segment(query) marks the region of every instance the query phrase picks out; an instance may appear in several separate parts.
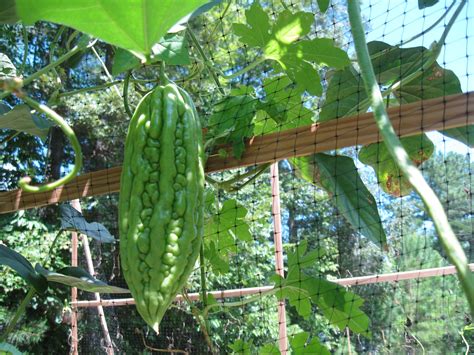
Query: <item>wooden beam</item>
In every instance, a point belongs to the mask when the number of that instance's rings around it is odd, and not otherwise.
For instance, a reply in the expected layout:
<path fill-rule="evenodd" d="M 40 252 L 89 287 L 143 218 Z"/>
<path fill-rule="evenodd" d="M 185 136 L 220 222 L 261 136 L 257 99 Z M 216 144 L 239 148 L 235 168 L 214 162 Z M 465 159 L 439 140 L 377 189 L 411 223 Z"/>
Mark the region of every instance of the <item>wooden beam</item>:
<path fill-rule="evenodd" d="M 454 266 L 441 267 L 393 273 L 364 276 L 340 279 L 328 280 L 342 286 L 358 286 L 377 283 L 396 282 L 400 281 L 435 277 L 439 277 L 456 274 L 456 270 Z M 212 294 L 216 299 L 232 298 L 265 293 L 272 290 L 274 286 L 264 286 L 260 287 L 256 287 L 240 289 L 216 291 L 209 291 L 208 294 Z M 134 298 L 123 298 L 121 299 L 103 299 L 99 302 L 94 300 L 90 301 L 76 301 L 71 302 L 71 307 L 96 307 L 100 305 L 107 307 L 116 306 L 135 305 Z M 200 300 L 201 293 L 189 293 L 188 298 L 193 301 Z M 174 301 L 181 302 L 184 300 L 182 295 L 177 295 Z M 469 268 L 474 272 L 474 263 L 470 263 Z"/>
<path fill-rule="evenodd" d="M 309 155 L 316 153 L 358 145 L 363 145 L 377 142 L 381 140 L 379 133 L 371 113 L 362 114 L 266 135 L 254 137 L 247 142 L 245 152 L 241 160 L 234 159 L 230 153 L 226 159 L 217 154 L 211 155 L 208 159 L 206 169 L 208 173 L 278 161 L 288 158 Z M 474 93 L 469 93 L 438 98 L 390 108 L 388 111 L 395 129 L 399 136 L 410 136 L 425 132 L 465 126 L 474 124 Z M 15 190 L 0 193 L 0 213 L 7 213 L 22 209 L 34 208 L 89 196 L 94 196 L 118 192 L 120 182 L 121 166 L 98 171 L 79 176 L 69 183 L 51 192 L 33 194 Z M 227 146 L 226 150 L 230 152 L 231 148 Z"/>

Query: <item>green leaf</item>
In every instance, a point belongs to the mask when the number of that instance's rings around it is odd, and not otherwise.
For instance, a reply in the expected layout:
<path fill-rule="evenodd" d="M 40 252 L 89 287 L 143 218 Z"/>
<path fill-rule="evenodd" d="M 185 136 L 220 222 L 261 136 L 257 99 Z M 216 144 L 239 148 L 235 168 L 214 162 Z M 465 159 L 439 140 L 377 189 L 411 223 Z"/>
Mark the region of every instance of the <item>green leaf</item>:
<path fill-rule="evenodd" d="M 16 12 L 16 7 L 15 0 L 2 0 L 0 3 L 0 24 L 14 24 L 19 21 L 19 18 Z"/>
<path fill-rule="evenodd" d="M 302 270 L 315 264 L 317 260 L 324 256 L 325 252 L 321 249 L 316 249 L 311 251 L 307 253 L 307 240 L 302 240 L 296 247 L 295 252 L 288 253 L 288 267 L 291 271 L 294 268 L 299 268 L 297 269 Z"/>
<path fill-rule="evenodd" d="M 256 0 L 249 9 L 245 11 L 247 25 L 236 23 L 233 24 L 233 28 L 234 32 L 237 36 L 241 37 L 241 41 L 252 47 L 264 47 L 271 40 L 270 32 L 271 28 L 269 22 L 269 18 L 267 14 Z"/>
<path fill-rule="evenodd" d="M 279 76 L 265 79 L 263 84 L 263 88 L 265 92 L 265 99 L 257 105 L 257 109 L 266 113 L 266 114 L 257 113 L 255 121 L 255 126 L 254 135 L 267 134 L 276 131 L 282 131 L 313 123 L 313 119 L 314 115 L 313 111 L 304 107 L 304 102 L 301 97 L 302 92 L 296 89 L 292 83 L 291 79 L 287 76 Z"/>
<path fill-rule="evenodd" d="M 394 92 L 400 104 L 409 103 L 450 95 L 462 93 L 461 83 L 453 71 L 443 68 L 436 62 L 419 76 L 404 85 Z M 399 80 L 399 68 L 402 68 L 405 76 L 420 68 L 420 63 L 430 55 L 430 51 L 423 47 L 418 47 L 397 49 L 394 47 L 382 42 L 370 42 L 369 46 L 371 53 L 376 54 L 383 51 L 390 51 L 378 59 L 374 60 L 374 64 L 381 68 L 377 71 L 387 82 Z M 463 143 L 471 147 L 474 147 L 474 134 L 469 133 L 474 131 L 474 125 L 462 127 L 442 131 L 440 132 Z"/>
<path fill-rule="evenodd" d="M 253 348 L 253 340 L 246 342 L 240 339 L 239 339 L 234 342 L 234 343 L 229 345 L 228 347 L 233 350 L 233 354 L 246 355 L 250 355 Z"/>
<path fill-rule="evenodd" d="M 89 223 L 84 219 L 83 215 L 69 204 L 64 204 L 60 206 L 61 214 L 61 228 L 64 230 L 75 231 L 86 235 L 100 242 L 105 243 L 114 243 L 115 239 L 109 232 L 106 227 L 99 223 L 95 222 Z"/>
<path fill-rule="evenodd" d="M 399 169 L 389 152 L 384 143 L 374 143 L 360 149 L 358 158 L 363 164 L 370 165 L 376 173 L 379 184 L 384 191 L 390 194 L 398 197 L 407 195 L 414 189 Z M 426 135 L 423 134 L 415 136 L 403 138 L 400 141 L 407 152 L 409 157 L 417 167 L 425 161 L 430 158 L 434 151 L 434 145 Z"/>
<path fill-rule="evenodd" d="M 213 215 L 207 222 L 204 228 L 204 253 L 206 258 L 211 264 L 214 270 L 219 273 L 226 273 L 229 269 L 229 254 L 237 252 L 237 240 L 248 242 L 253 241 L 249 226 L 245 219 L 248 212 L 246 208 L 239 204 L 233 199 L 229 199 L 224 202 L 219 212 Z"/>
<path fill-rule="evenodd" d="M 1 344 L 0 342 L 0 355 L 22 355 L 23 353 L 19 351 L 16 347 L 10 344 L 2 342 Z"/>
<path fill-rule="evenodd" d="M 162 40 L 152 47 L 153 55 L 150 61 L 152 63 L 159 61 L 164 61 L 169 65 L 186 65 L 190 63 L 187 40 L 184 36 L 176 34 L 167 34 Z M 141 65 L 140 59 L 132 53 L 122 48 L 117 48 L 114 57 L 112 68 L 112 75 L 116 76 L 128 70 L 133 69 Z"/>
<path fill-rule="evenodd" d="M 218 274 L 224 274 L 228 272 L 230 267 L 229 264 L 229 258 L 223 253 L 218 251 L 216 245 L 215 241 L 210 241 L 209 243 L 205 243 L 204 252 L 205 259 L 209 262 L 214 272 Z"/>
<path fill-rule="evenodd" d="M 17 75 L 16 68 L 11 61 L 8 56 L 2 53 L 0 53 L 0 81 L 14 79 Z"/>
<path fill-rule="evenodd" d="M 368 101 L 363 82 L 359 74 L 352 66 L 349 66 L 343 70 L 340 70 L 333 73 L 328 85 L 326 93 L 326 97 L 323 103 L 319 117 L 317 122 L 323 122 L 358 113 L 359 112 L 366 112 L 371 105 Z"/>
<path fill-rule="evenodd" d="M 331 354 L 327 348 L 320 344 L 319 340 L 315 337 L 308 341 L 309 333 L 305 332 L 302 332 L 297 334 L 292 335 L 289 339 L 289 341 L 293 355 L 307 355 L 312 354 L 327 355 Z"/>
<path fill-rule="evenodd" d="M 258 100 L 248 95 L 232 96 L 227 97 L 219 103 L 214 106 L 214 112 L 209 119 L 208 128 L 209 130 L 206 139 L 218 139 L 218 143 L 230 143 L 233 147 L 233 155 L 239 160 L 245 148 L 244 139 L 252 137 L 254 128 L 253 119 L 255 115 L 257 102 Z"/>
<path fill-rule="evenodd" d="M 177 34 L 167 34 L 163 39 L 152 48 L 153 52 L 153 56 L 152 61 L 156 61 L 158 60 L 166 62 L 166 64 L 171 65 L 186 65 L 190 64 L 190 60 L 189 56 L 187 40 L 185 36 Z"/>
<path fill-rule="evenodd" d="M 280 355 L 280 351 L 277 345 L 273 344 L 265 344 L 261 346 L 258 351 L 258 354 L 265 355 Z"/>
<path fill-rule="evenodd" d="M 246 24 L 233 23 L 234 33 L 238 35 L 241 41 L 250 47 L 259 48 L 263 51 L 264 58 L 278 62 L 292 80 L 296 83 L 300 90 L 305 91 L 313 95 L 321 95 L 322 89 L 319 75 L 312 63 L 328 65 L 339 68 L 349 64 L 349 58 L 345 52 L 335 47 L 331 39 L 319 39 L 296 41 L 309 32 L 314 21 L 314 14 L 306 12 L 292 13 L 288 10 L 282 11 L 275 22 L 271 24 L 268 16 L 258 2 L 254 2 L 250 9 L 246 11 Z"/>
<path fill-rule="evenodd" d="M 94 0 L 78 0 L 67 2 L 60 0 L 17 0 L 17 12 L 24 23 L 28 25 L 40 20 L 53 22 L 65 25 L 98 38 L 113 45 L 136 52 L 144 57 L 152 54 L 152 48 L 166 33 L 173 25 L 186 15 L 192 12 L 202 5 L 208 2 L 207 0 L 189 0 L 181 2 L 176 7 L 176 2 L 171 0 L 133 0 L 127 1 L 105 0 L 98 1 Z"/>
<path fill-rule="evenodd" d="M 322 87 L 319 75 L 317 71 L 311 63 L 307 62 L 296 56 L 292 52 L 288 52 L 288 54 L 282 57 L 279 62 L 282 67 L 286 72 L 291 79 L 296 83 L 299 89 L 307 91 L 310 95 L 320 96 L 322 93 Z"/>
<path fill-rule="evenodd" d="M 324 13 L 326 12 L 329 6 L 330 2 L 330 0 L 318 0 L 318 5 L 321 12 Z"/>
<path fill-rule="evenodd" d="M 10 111 L 0 116 L 0 129 L 10 129 L 18 131 L 27 133 L 38 137 L 44 140 L 47 136 L 50 127 L 53 126 L 51 122 L 38 116 L 31 114 L 31 110 L 26 104 L 21 104 L 16 106 Z"/>
<path fill-rule="evenodd" d="M 30 262 L 20 254 L 4 245 L 0 244 L 0 265 L 4 265 L 8 266 L 18 273 L 26 282 L 34 287 L 37 292 L 42 293 L 47 290 L 47 282 L 45 278 L 34 270 Z"/>
<path fill-rule="evenodd" d="M 353 160 L 348 157 L 340 155 L 331 155 L 320 153 L 312 156 L 297 158 L 293 158 L 289 160 L 292 165 L 295 169 L 297 175 L 309 182 L 323 188 L 332 198 L 339 211 L 346 219 L 356 231 L 360 233 L 377 245 L 385 247 L 387 242 L 386 237 L 377 208 L 376 202 L 374 198 L 362 181 Z"/>
<path fill-rule="evenodd" d="M 439 0 L 418 0 L 418 7 L 419 9 L 423 9 L 425 8 L 430 7 L 438 3 Z"/>
<path fill-rule="evenodd" d="M 369 318 L 360 308 L 364 301 L 358 296 L 348 291 L 343 287 L 337 284 L 322 278 L 317 278 L 309 276 L 303 272 L 301 266 L 306 267 L 311 265 L 311 261 L 317 255 L 312 255 L 313 252 L 307 253 L 307 244 L 301 243 L 294 250 L 288 252 L 288 271 L 285 279 L 279 275 L 275 275 L 271 278 L 275 283 L 276 295 L 278 299 L 287 298 L 291 306 L 295 307 L 299 315 L 307 319 L 313 314 L 312 309 L 312 304 L 316 305 L 330 323 L 338 327 L 342 330 L 346 327 L 359 334 L 370 336 L 368 329 L 369 325 Z"/>
<path fill-rule="evenodd" d="M 350 60 L 346 52 L 339 48 L 334 46 L 334 40 L 327 38 L 314 38 L 316 39 L 300 41 L 291 46 L 288 53 L 293 57 L 316 63 L 337 69 L 342 69 L 350 64 Z"/>
<path fill-rule="evenodd" d="M 59 283 L 71 287 L 76 287 L 79 289 L 90 292 L 105 293 L 130 293 L 129 290 L 114 286 L 111 286 L 95 278 L 83 269 L 78 267 L 66 267 L 56 271 L 50 271 L 44 268 L 40 265 L 36 263 L 35 270 L 50 282 Z"/>
<path fill-rule="evenodd" d="M 138 57 L 137 57 L 132 53 L 127 50 L 121 48 L 117 48 L 114 55 L 112 67 L 112 76 L 116 76 L 128 70 L 138 67 L 141 63 Z"/>
<path fill-rule="evenodd" d="M 471 148 L 474 148 L 474 125 L 469 125 L 469 126 L 454 128 L 442 131 L 441 132 L 442 134 L 451 138 L 455 139 Z"/>
<path fill-rule="evenodd" d="M 279 275 L 274 275 L 270 278 L 275 284 L 275 288 L 280 290 L 276 294 L 276 296 L 279 300 L 288 299 L 290 305 L 294 307 L 297 313 L 303 318 L 308 319 L 312 314 L 311 302 L 311 298 L 308 291 L 303 288 L 301 281 L 298 277 L 294 277 L 290 279 L 290 276 L 294 276 L 296 274 L 293 272 L 288 274 L 288 278 L 286 279 Z"/>

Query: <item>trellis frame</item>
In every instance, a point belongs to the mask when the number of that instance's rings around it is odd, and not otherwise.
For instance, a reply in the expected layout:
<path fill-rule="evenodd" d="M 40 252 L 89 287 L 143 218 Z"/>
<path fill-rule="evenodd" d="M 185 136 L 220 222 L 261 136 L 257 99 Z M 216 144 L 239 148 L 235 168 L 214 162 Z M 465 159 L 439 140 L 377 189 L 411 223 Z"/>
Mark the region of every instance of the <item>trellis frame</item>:
<path fill-rule="evenodd" d="M 364 145 L 381 141 L 378 129 L 370 112 L 276 133 L 254 137 L 246 143 L 246 150 L 241 160 L 234 159 L 230 153 L 225 159 L 216 154 L 209 156 L 206 168 L 207 173 L 272 162 L 274 163 L 287 158 L 301 156 L 358 145 Z M 410 136 L 431 131 L 460 127 L 474 124 L 474 93 L 468 93 L 427 100 L 391 108 L 388 112 L 394 127 L 400 137 Z M 43 206 L 84 197 L 102 195 L 119 191 L 121 167 L 116 167 L 79 176 L 71 182 L 48 193 L 32 194 L 17 190 L 0 192 L 0 214 L 25 209 Z M 381 275 L 374 275 L 333 281 L 345 286 L 404 280 L 445 275 L 456 273 L 455 267 L 429 269 Z M 278 273 L 282 273 L 282 260 L 278 173 L 277 164 L 272 165 L 272 215 L 274 219 L 275 249 L 275 267 Z M 73 350 L 77 351 L 77 319 L 74 315 L 79 307 L 97 307 L 100 315 L 102 307 L 134 304 L 133 299 L 102 300 L 96 297 L 96 301 L 77 301 L 77 291 L 72 289 L 73 322 L 72 326 Z M 216 298 L 238 297 L 272 290 L 272 285 L 247 289 L 216 291 L 209 291 Z M 284 302 L 278 302 L 280 325 L 280 352 L 286 354 L 287 345 L 286 322 L 284 318 Z M 73 235 L 72 259 L 77 261 L 77 235 L 75 243 Z M 190 294 L 190 299 L 199 299 L 199 294 Z M 470 268 L 474 271 L 474 264 L 470 264 Z M 231 147 L 221 147 L 229 151 Z"/>
<path fill-rule="evenodd" d="M 290 130 L 255 137 L 246 142 L 245 152 L 239 161 L 230 154 L 224 158 L 218 154 L 212 154 L 207 158 L 206 173 L 279 161 L 288 158 L 309 155 L 316 153 L 358 145 L 364 145 L 381 141 L 378 129 L 370 112 L 357 115 L 336 119 L 322 123 L 318 123 Z M 395 130 L 400 137 L 410 136 L 426 132 L 461 127 L 474 124 L 474 92 L 436 98 L 390 108 L 388 112 Z M 19 210 L 39 207 L 80 198 L 113 193 L 119 191 L 121 166 L 80 175 L 70 182 L 50 192 L 42 193 L 26 193 L 19 189 L 0 193 L 0 214 Z M 222 147 L 230 151 L 231 147 Z"/>

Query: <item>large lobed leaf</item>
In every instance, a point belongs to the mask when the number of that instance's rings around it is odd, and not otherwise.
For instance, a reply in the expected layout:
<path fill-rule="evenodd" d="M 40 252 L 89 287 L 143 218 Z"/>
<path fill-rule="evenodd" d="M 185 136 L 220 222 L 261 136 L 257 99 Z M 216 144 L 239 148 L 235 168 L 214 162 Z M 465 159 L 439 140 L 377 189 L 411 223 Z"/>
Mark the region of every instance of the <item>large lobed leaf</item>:
<path fill-rule="evenodd" d="M 393 92 L 398 104 L 410 103 L 449 95 L 462 93 L 460 82 L 454 72 L 443 68 L 436 61 L 427 69 L 421 71 L 421 66 L 433 57 L 433 52 L 429 49 L 422 47 L 399 48 L 380 41 L 368 42 L 368 47 L 372 58 L 372 62 L 377 79 L 382 88 L 387 88 L 403 79 L 406 81 Z M 367 111 L 370 105 L 359 74 L 353 67 L 348 67 L 343 70 L 337 71 L 332 75 L 328 87 L 326 97 L 320 114 L 319 121 L 326 121 Z M 474 125 L 465 127 L 450 129 L 440 132 L 473 148 L 474 145 Z M 407 81 L 408 76 L 412 76 L 411 80 Z"/>
<path fill-rule="evenodd" d="M 299 315 L 305 318 L 309 318 L 313 314 L 312 309 L 312 304 L 316 305 L 330 323 L 342 330 L 348 327 L 354 332 L 365 336 L 370 337 L 369 326 L 369 317 L 359 308 L 365 303 L 363 299 L 339 285 L 322 278 L 318 278 L 307 275 L 303 269 L 311 265 L 311 261 L 315 262 L 319 253 L 307 253 L 307 244 L 305 240 L 297 246 L 294 251 L 288 252 L 288 271 L 285 278 L 279 275 L 274 275 L 272 279 L 275 281 L 275 288 L 279 290 L 276 294 L 279 299 L 287 298 L 291 306 L 295 307 Z"/>
<path fill-rule="evenodd" d="M 172 33 L 164 36 L 164 37 L 160 42 L 153 46 L 153 57 L 152 62 L 163 61 L 170 65 L 185 65 L 190 64 L 188 49 L 188 44 L 185 36 L 178 34 Z M 126 71 L 137 67 L 141 64 L 139 59 L 133 53 L 121 48 L 117 48 L 114 57 L 112 68 L 112 74 L 115 76 L 120 74 Z"/>
<path fill-rule="evenodd" d="M 236 158 L 240 159 L 245 149 L 245 145 L 244 140 L 251 137 L 254 132 L 254 125 L 253 121 L 256 112 L 256 108 L 258 100 L 249 95 L 241 95 L 239 96 L 228 96 L 214 106 L 214 113 L 210 116 L 208 126 L 207 140 L 211 139 L 215 139 L 217 143 L 225 143 L 232 144 L 233 150 L 233 154 Z"/>
<path fill-rule="evenodd" d="M 234 23 L 233 27 L 234 33 L 238 35 L 241 41 L 250 47 L 262 49 L 264 58 L 278 62 L 280 66 L 302 91 L 306 91 L 312 95 L 322 95 L 322 87 L 319 75 L 313 63 L 330 66 L 340 69 L 349 64 L 349 59 L 346 52 L 336 47 L 331 39 L 318 38 L 310 40 L 297 40 L 309 33 L 314 20 L 314 14 L 306 12 L 291 13 L 288 9 L 281 12 L 275 22 L 271 23 L 268 15 L 256 1 L 246 12 L 246 24 Z"/>
<path fill-rule="evenodd" d="M 370 166 L 375 170 L 379 184 L 385 192 L 397 197 L 408 195 L 413 189 L 407 178 L 402 173 L 398 167 L 398 165 L 394 160 L 383 142 L 371 144 L 360 149 L 358 159 L 363 163 Z M 422 134 L 416 136 L 403 138 L 400 140 L 408 155 L 415 165 L 418 166 L 431 157 L 434 151 L 434 145 L 426 135 Z"/>
<path fill-rule="evenodd" d="M 290 336 L 289 341 L 293 355 L 306 355 L 313 354 L 326 355 L 330 355 L 329 350 L 320 343 L 318 338 L 314 337 L 309 341 L 309 332 L 301 332 Z"/>
<path fill-rule="evenodd" d="M 131 50 L 144 56 L 152 54 L 152 49 L 174 24 L 186 15 L 192 12 L 209 1 L 205 0 L 181 0 L 178 7 L 176 1 L 168 0 L 129 0 L 125 1 L 109 0 L 76 0 L 72 1 L 58 0 L 17 0 L 17 13 L 25 24 L 32 24 L 40 20 L 50 21 L 68 26 L 125 49 Z"/>
<path fill-rule="evenodd" d="M 238 203 L 235 199 L 230 199 L 225 201 L 219 211 L 210 218 L 206 223 L 204 229 L 204 254 L 206 258 L 210 263 L 214 271 L 218 273 L 226 273 L 229 269 L 229 254 L 237 252 L 237 240 L 248 242 L 253 240 L 250 231 L 249 226 L 245 219 L 248 212 L 246 208 Z"/>
<path fill-rule="evenodd" d="M 355 230 L 363 235 L 376 244 L 385 247 L 387 242 L 385 233 L 382 226 L 375 199 L 365 186 L 360 177 L 356 167 L 352 159 L 348 157 L 340 155 L 331 155 L 320 153 L 310 156 L 290 159 L 290 162 L 295 169 L 297 175 L 309 182 L 326 190 L 333 200 L 339 211 L 352 226 Z"/>

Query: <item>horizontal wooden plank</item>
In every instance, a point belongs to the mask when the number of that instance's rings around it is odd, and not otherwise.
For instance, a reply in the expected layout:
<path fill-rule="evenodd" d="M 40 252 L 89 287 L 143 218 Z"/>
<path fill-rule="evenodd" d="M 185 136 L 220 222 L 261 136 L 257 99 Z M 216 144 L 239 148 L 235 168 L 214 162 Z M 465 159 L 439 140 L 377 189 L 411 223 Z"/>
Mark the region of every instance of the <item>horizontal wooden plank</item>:
<path fill-rule="evenodd" d="M 359 115 L 284 131 L 255 137 L 246 142 L 246 150 L 241 160 L 234 159 L 231 154 L 224 158 L 216 154 L 209 156 L 206 168 L 207 173 L 277 161 L 292 157 L 303 156 L 325 151 L 358 145 L 370 144 L 382 140 L 371 113 L 365 113 Z M 399 136 L 410 136 L 425 132 L 464 126 L 474 124 L 474 93 L 468 93 L 438 98 L 395 107 L 389 109 L 389 115 L 396 131 Z M 33 208 L 84 197 L 113 193 L 119 191 L 121 167 L 113 168 L 97 171 L 79 176 L 69 183 L 48 193 L 26 193 L 20 190 L 13 190 L 0 193 L 0 213 L 6 213 L 18 210 Z M 231 147 L 224 148 L 230 152 Z"/>
<path fill-rule="evenodd" d="M 392 273 L 355 277 L 342 279 L 329 280 L 343 286 L 357 286 L 377 283 L 396 282 L 407 280 L 435 277 L 439 277 L 456 274 L 457 272 L 454 266 L 442 267 Z M 275 287 L 271 286 L 256 287 L 239 289 L 216 291 L 208 291 L 208 294 L 212 294 L 216 299 L 233 298 L 240 298 L 245 296 L 265 293 L 270 291 Z M 136 304 L 133 298 L 119 298 L 117 299 L 103 299 L 99 301 L 95 300 L 89 301 L 86 300 L 82 301 L 71 302 L 71 307 L 96 307 L 100 306 L 107 307 L 132 305 Z M 200 300 L 201 293 L 189 293 L 188 298 L 193 301 Z M 177 295 L 174 302 L 183 302 L 183 295 Z M 474 271 L 474 262 L 468 265 L 471 271 Z"/>

